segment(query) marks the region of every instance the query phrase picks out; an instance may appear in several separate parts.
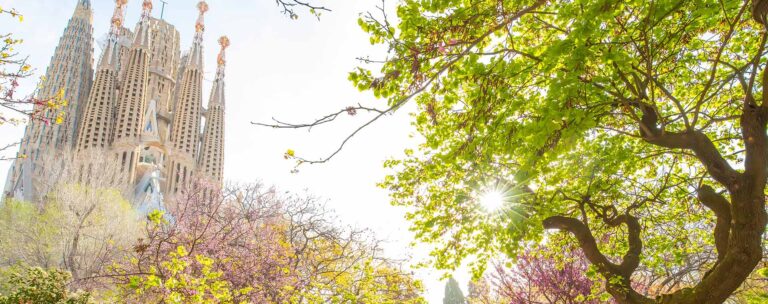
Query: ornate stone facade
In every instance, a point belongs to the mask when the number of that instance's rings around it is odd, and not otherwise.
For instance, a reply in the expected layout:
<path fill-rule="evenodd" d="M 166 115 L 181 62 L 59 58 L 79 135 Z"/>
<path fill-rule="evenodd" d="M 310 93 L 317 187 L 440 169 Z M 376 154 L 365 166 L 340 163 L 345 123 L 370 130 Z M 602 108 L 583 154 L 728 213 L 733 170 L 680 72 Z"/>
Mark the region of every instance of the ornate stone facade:
<path fill-rule="evenodd" d="M 182 56 L 179 44 L 179 33 L 174 26 L 163 20 L 151 18 L 152 0 L 142 0 L 142 18 L 133 32 L 123 26 L 124 9 L 128 0 L 117 0 L 109 32 L 94 74 L 92 59 L 93 48 L 92 9 L 89 0 L 77 0 L 77 7 L 64 32 L 46 74 L 47 81 L 40 92 L 45 97 L 64 89 L 70 104 L 66 111 L 65 121 L 60 125 L 34 121 L 28 125 L 19 152 L 30 157 L 15 162 L 11 169 L 4 193 L 29 201 L 42 193 L 35 193 L 35 172 L 47 164 L 37 159 L 39 154 L 53 150 L 74 153 L 88 149 L 102 149 L 117 158 L 121 165 L 121 172 L 135 188 L 134 200 L 138 202 L 157 201 L 162 200 L 162 193 L 172 194 L 182 190 L 184 184 L 194 177 L 199 176 L 219 183 L 223 181 L 224 99 L 224 50 L 230 42 L 225 36 L 218 40 L 222 46 L 217 62 L 217 70 L 207 110 L 202 107 L 204 14 L 209 8 L 203 0 L 198 5 L 200 14 L 195 25 L 195 35 L 190 51 Z M 205 116 L 205 129 L 201 130 Z"/>

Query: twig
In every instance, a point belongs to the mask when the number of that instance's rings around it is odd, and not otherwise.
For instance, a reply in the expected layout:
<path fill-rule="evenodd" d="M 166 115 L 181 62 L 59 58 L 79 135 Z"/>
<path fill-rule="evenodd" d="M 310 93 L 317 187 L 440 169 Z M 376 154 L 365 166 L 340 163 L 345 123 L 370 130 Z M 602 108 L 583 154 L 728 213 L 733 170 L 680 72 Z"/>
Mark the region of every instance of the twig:
<path fill-rule="evenodd" d="M 297 7 L 303 7 L 309 9 L 311 13 L 319 18 L 319 14 L 318 11 L 326 11 L 330 13 L 331 9 L 323 6 L 314 5 L 308 2 L 304 2 L 299 0 L 275 0 L 276 4 L 282 8 L 282 13 L 287 15 L 293 19 L 297 19 L 298 15 L 293 11 Z"/>
<path fill-rule="evenodd" d="M 298 161 L 299 165 L 304 163 L 315 164 L 326 163 L 339 153 L 351 138 L 368 126 L 386 114 L 396 110 L 429 87 L 436 80 L 452 66 L 462 58 L 468 54 L 481 42 L 494 33 L 528 13 L 545 4 L 548 0 L 540 0 L 528 7 L 520 10 L 482 35 L 468 43 L 464 50 L 449 60 L 436 72 L 426 81 L 419 87 L 407 95 L 398 100 L 388 108 L 384 110 L 377 110 L 370 108 L 359 107 L 366 110 L 378 112 L 378 114 L 357 128 L 345 138 L 337 148 L 329 156 L 315 160 L 311 160 L 300 157 L 290 156 Z M 260 126 L 266 126 L 276 128 L 309 128 L 335 120 L 345 109 L 325 116 L 312 123 L 300 124 L 295 124 L 285 123 L 273 118 L 277 124 L 269 124 L 252 122 L 252 124 Z M 390 24 L 385 21 L 385 24 Z"/>

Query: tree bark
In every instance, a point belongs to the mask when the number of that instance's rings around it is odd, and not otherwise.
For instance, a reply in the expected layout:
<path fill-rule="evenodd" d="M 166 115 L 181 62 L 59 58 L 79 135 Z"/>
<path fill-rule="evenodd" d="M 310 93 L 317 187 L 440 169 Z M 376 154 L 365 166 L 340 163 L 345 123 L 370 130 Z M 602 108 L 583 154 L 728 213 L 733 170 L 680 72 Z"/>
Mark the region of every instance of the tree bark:
<path fill-rule="evenodd" d="M 731 215 L 729 202 L 722 195 L 715 192 L 713 188 L 707 185 L 702 185 L 698 191 L 698 197 L 702 204 L 714 212 L 716 216 L 716 225 L 714 231 L 715 241 L 715 245 L 718 252 L 718 262 L 723 259 L 727 251 L 730 232 Z"/>

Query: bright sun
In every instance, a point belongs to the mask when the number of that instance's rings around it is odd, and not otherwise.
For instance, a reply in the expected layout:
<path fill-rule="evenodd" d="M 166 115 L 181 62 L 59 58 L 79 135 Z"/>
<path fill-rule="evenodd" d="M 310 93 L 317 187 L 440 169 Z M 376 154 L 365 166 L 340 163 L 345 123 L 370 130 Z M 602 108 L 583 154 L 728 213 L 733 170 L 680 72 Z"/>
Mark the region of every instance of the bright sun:
<path fill-rule="evenodd" d="M 490 190 L 482 194 L 480 198 L 480 204 L 489 211 L 493 211 L 497 210 L 503 206 L 505 199 L 504 194 L 497 190 Z"/>

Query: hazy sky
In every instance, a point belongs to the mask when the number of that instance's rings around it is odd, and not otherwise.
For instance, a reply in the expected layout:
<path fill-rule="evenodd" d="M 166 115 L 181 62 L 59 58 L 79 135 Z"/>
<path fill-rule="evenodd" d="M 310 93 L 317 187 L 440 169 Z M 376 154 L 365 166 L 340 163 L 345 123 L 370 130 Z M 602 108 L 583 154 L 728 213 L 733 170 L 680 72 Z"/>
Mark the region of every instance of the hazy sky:
<path fill-rule="evenodd" d="M 345 224 L 373 229 L 379 237 L 388 240 L 387 250 L 390 255 L 410 254 L 423 257 L 427 250 L 422 246 L 408 248 L 411 238 L 402 208 L 390 206 L 386 191 L 375 186 L 387 174 L 381 164 L 386 158 L 402 156 L 403 149 L 417 143 L 408 137 L 413 131 L 406 111 L 386 117 L 354 138 L 334 160 L 327 164 L 301 166 L 299 174 L 292 174 L 293 162 L 282 159 L 283 153 L 289 148 L 306 157 L 320 157 L 332 152 L 349 132 L 368 117 L 363 112 L 354 117 L 344 116 L 338 122 L 311 130 L 276 130 L 250 125 L 251 121 L 268 122 L 273 117 L 292 122 L 309 121 L 324 114 L 356 103 L 384 107 L 384 100 L 376 100 L 371 94 L 358 92 L 347 79 L 347 74 L 359 64 L 355 57 L 382 55 L 382 46 L 371 46 L 356 22 L 360 13 L 375 9 L 378 0 L 327 1 L 322 3 L 334 10 L 324 14 L 319 21 L 305 12 L 298 20 L 292 20 L 281 14 L 273 0 L 209 0 L 210 10 L 206 15 L 205 48 L 206 77 L 203 103 L 207 104 L 208 91 L 215 72 L 215 58 L 219 48 L 216 41 L 219 36 L 228 35 L 232 45 L 227 49 L 226 102 L 225 179 L 229 181 L 248 182 L 259 180 L 286 190 L 308 192 L 326 198 Z M 15 8 L 25 15 L 24 23 L 19 23 L 6 17 L 0 18 L 0 33 L 11 32 L 26 41 L 17 50 L 22 54 L 28 54 L 37 76 L 43 73 L 77 0 L 0 0 L 2 8 Z M 189 48 L 193 36 L 197 0 L 167 0 L 164 18 L 180 30 L 182 51 Z M 95 34 L 97 39 L 106 34 L 114 5 L 112 0 L 91 0 L 94 7 Z M 443 285 L 435 271 L 417 270 L 417 274 L 427 285 L 429 303 L 442 303 Z M 5 125 L 0 132 L 0 145 L 17 141 L 23 135 L 23 128 Z M 129 0 L 125 24 L 132 29 L 140 15 L 141 0 Z M 4 185 L 9 162 L 0 162 L 0 186 Z M 29 92 L 35 85 L 33 81 L 22 82 L 22 93 Z M 160 2 L 155 0 L 154 18 L 160 16 Z M 466 275 L 457 274 L 465 291 Z M 95 55 L 97 60 L 101 50 L 96 46 Z"/>

